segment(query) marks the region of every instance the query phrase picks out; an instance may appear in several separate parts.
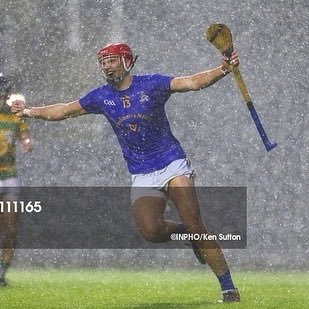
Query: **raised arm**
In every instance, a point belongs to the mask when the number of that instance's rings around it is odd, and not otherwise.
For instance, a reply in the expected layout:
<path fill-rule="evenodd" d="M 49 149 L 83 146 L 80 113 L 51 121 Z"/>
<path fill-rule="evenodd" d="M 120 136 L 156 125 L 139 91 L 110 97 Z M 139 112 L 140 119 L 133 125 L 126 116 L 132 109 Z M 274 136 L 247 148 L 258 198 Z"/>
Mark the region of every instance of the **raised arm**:
<path fill-rule="evenodd" d="M 221 65 L 213 69 L 197 73 L 190 76 L 178 77 L 174 78 L 171 82 L 171 92 L 180 92 L 197 91 L 205 88 L 213 84 L 224 77 L 226 75 L 231 72 L 231 65 L 238 65 L 239 61 L 238 56 L 236 51 L 234 51 L 229 59 L 224 57 Z"/>
<path fill-rule="evenodd" d="M 12 112 L 17 114 L 17 116 L 21 117 L 23 116 L 31 118 L 38 118 L 50 121 L 57 121 L 72 117 L 76 117 L 87 113 L 80 104 L 78 100 L 67 103 L 59 103 L 45 106 L 41 107 L 26 107 L 22 101 L 17 101 L 13 102 L 11 108 Z"/>

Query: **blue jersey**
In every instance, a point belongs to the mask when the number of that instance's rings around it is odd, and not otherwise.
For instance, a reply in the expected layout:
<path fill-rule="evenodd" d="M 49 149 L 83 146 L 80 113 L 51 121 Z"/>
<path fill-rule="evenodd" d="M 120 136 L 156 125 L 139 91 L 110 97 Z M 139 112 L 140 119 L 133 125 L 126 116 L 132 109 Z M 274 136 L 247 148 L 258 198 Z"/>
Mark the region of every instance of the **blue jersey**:
<path fill-rule="evenodd" d="M 171 95 L 170 84 L 172 77 L 155 74 L 153 75 L 132 76 L 132 82 L 129 88 L 120 92 L 108 84 L 102 86 L 90 92 L 80 99 L 79 101 L 84 110 L 89 113 L 102 114 L 108 119 L 117 137 L 119 142 L 130 173 L 135 174 L 140 174 L 149 173 L 163 168 L 175 160 L 185 158 L 186 154 L 178 141 L 172 133 L 170 127 L 165 111 L 165 104 Z"/>

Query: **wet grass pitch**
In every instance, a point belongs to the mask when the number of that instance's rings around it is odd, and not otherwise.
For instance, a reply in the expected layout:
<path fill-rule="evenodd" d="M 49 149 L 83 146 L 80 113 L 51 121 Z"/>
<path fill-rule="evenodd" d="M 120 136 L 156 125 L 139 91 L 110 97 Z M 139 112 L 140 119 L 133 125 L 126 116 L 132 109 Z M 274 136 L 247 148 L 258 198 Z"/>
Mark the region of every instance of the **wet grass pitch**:
<path fill-rule="evenodd" d="M 221 304 L 216 302 L 220 298 L 219 285 L 215 277 L 211 272 L 207 271 L 140 270 L 140 271 L 90 269 L 74 270 L 76 269 L 50 270 L 43 269 L 23 270 L 11 268 L 8 274 L 9 286 L 0 288 L 1 298 L 1 308 L 129 308 L 147 308 L 151 309 L 188 308 L 196 309 L 203 308 L 217 308 L 224 307 L 253 309 L 276 308 L 308 308 L 309 300 L 309 284 L 308 273 L 292 272 L 247 272 L 233 271 L 234 280 L 241 294 L 241 303 Z"/>

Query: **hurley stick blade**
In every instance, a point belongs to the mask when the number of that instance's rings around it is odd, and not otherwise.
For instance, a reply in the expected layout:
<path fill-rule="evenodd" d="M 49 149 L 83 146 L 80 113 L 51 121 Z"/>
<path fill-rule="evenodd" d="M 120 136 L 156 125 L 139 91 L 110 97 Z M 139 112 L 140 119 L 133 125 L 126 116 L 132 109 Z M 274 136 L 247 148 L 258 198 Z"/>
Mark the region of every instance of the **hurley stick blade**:
<path fill-rule="evenodd" d="M 222 24 L 213 24 L 206 30 L 205 35 L 206 39 L 211 43 L 224 55 L 229 56 L 232 52 L 234 48 L 233 47 L 232 35 L 230 30 L 226 25 Z"/>
<path fill-rule="evenodd" d="M 206 39 L 218 49 L 225 56 L 229 57 L 234 50 L 233 45 L 232 35 L 230 29 L 226 25 L 222 24 L 213 24 L 206 30 L 205 35 Z M 249 94 L 238 67 L 234 66 L 230 66 L 239 89 L 244 99 L 247 104 L 252 101 Z"/>

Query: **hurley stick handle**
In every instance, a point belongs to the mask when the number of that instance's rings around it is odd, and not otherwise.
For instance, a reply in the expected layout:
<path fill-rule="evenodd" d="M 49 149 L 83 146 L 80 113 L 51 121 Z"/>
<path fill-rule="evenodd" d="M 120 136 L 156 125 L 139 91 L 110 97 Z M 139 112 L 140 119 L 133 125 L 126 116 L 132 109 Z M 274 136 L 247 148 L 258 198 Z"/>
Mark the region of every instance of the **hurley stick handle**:
<path fill-rule="evenodd" d="M 238 66 L 234 66 L 232 69 L 232 72 L 235 79 L 238 87 L 246 103 L 252 102 L 248 91 L 243 79 L 243 78 Z"/>

